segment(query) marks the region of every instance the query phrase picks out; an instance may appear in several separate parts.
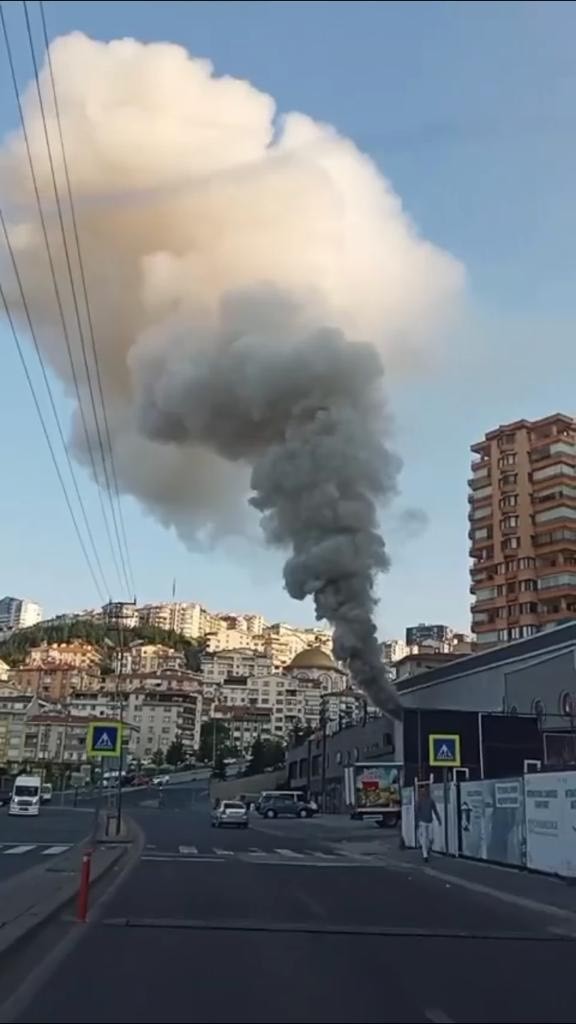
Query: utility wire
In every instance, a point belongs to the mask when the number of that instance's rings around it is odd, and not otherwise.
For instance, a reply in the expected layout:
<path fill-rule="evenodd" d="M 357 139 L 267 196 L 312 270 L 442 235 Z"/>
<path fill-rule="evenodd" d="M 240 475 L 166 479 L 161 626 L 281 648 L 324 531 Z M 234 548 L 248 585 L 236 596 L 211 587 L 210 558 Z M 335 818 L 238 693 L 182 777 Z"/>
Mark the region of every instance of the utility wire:
<path fill-rule="evenodd" d="M 60 144 L 68 199 L 70 210 L 76 251 L 93 357 L 103 421 L 106 446 L 109 459 L 113 488 L 117 503 L 119 524 L 125 555 L 127 571 L 133 594 L 135 591 L 134 578 L 122 507 L 108 417 L 100 367 L 90 301 L 88 291 L 76 214 L 76 208 L 71 183 L 58 97 L 50 48 L 50 44 L 43 0 L 39 0 L 39 5 L 43 35 Z M 98 428 L 98 433 L 101 449 L 103 450 L 101 434 Z M 106 469 L 106 461 L 103 456 L 103 464 Z"/>
<path fill-rule="evenodd" d="M 22 348 L 1 282 L 0 283 L 0 296 L 18 354 L 32 397 L 40 423 L 50 454 L 79 543 L 97 592 L 102 603 L 105 599 L 104 592 L 97 577 L 82 535 L 54 449 L 24 355 Z M 80 495 L 68 452 L 64 440 L 60 424 L 54 405 L 52 393 L 47 379 L 43 362 L 39 354 L 40 363 L 53 410 L 67 457 L 69 466 L 85 525 L 98 569 L 105 585 L 104 575 L 87 518 L 84 506 Z M 5 232 L 4 220 L 0 210 L 2 225 Z M 25 305 L 27 318 L 30 324 L 29 314 Z"/>
<path fill-rule="evenodd" d="M 79 408 L 85 440 L 94 478 L 98 489 L 98 497 L 108 539 L 120 585 L 123 585 L 122 578 L 101 490 L 98 483 L 100 476 L 96 466 L 96 462 L 72 351 L 70 336 L 65 316 L 62 295 L 59 285 L 43 207 L 27 128 L 18 88 L 12 49 L 2 8 L 0 3 L 0 17 L 9 64 L 13 87 L 21 123 L 31 177 L 47 255 L 53 287 L 63 332 L 73 381 Z M 47 142 L 53 183 L 56 190 L 53 164 L 50 149 Z M 63 235 L 63 243 L 65 254 L 68 258 L 65 235 Z M 39 92 L 35 59 L 36 87 Z M 58 209 L 62 231 L 61 209 Z M 43 114 L 42 102 L 39 94 L 40 107 Z"/>
<path fill-rule="evenodd" d="M 55 295 L 65 340 L 68 357 L 88 451 L 97 487 L 98 476 L 86 419 L 67 326 L 51 248 L 49 242 L 48 231 L 32 156 L 30 142 L 20 98 L 12 50 L 2 5 L 0 2 L 0 18 L 13 86 L 17 104 L 34 192 Z M 101 508 L 114 558 L 115 553 L 100 488 L 98 490 Z M 3 220 L 4 232 L 17 277 L 20 278 L 7 230 Z M 115 569 L 121 579 L 118 563 L 115 559 Z M 23 287 L 20 280 L 20 285 L 23 301 L 25 300 Z M 37 355 L 43 366 L 41 354 L 38 346 Z M 49 385 L 45 376 L 46 385 L 51 396 Z M 68 450 L 62 434 L 63 446 Z M 106 590 L 110 594 L 110 590 L 106 585 Z"/>
<path fill-rule="evenodd" d="M 40 85 L 39 70 L 27 2 L 24 0 L 23 7 L 30 50 L 34 69 L 36 89 L 49 161 L 51 175 L 70 285 L 92 411 L 112 521 L 122 569 L 122 574 L 128 595 L 135 589 L 129 578 L 127 559 L 123 550 L 127 547 L 125 534 L 123 543 L 115 506 L 108 466 L 107 454 L 111 453 L 111 443 L 106 453 L 95 397 L 84 332 L 72 267 L 54 163 L 52 147 L 50 140 L 44 102 Z M 49 48 L 49 41 L 45 49 L 51 65 L 49 69 L 56 114 L 69 200 L 71 201 L 71 188 L 65 153 L 64 142 Z M 74 209 L 73 220 L 78 262 L 83 285 L 84 299 L 91 324 L 88 296 Z M 99 370 L 95 341 L 93 340 L 92 349 L 98 376 Z M 43 18 L 43 31 L 46 27 L 45 18 Z M 117 501 L 120 497 L 116 491 Z"/>

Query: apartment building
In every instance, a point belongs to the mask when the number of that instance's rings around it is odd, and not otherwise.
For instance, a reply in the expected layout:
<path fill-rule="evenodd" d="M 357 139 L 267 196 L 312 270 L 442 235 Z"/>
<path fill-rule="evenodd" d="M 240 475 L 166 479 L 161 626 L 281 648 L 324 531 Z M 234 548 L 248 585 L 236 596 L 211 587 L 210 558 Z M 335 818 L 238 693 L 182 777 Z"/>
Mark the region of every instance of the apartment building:
<path fill-rule="evenodd" d="M 213 718 L 225 722 L 229 730 L 229 743 L 236 748 L 241 756 L 249 756 L 255 739 L 259 738 L 263 740 L 270 739 L 278 736 L 274 731 L 272 713 L 269 708 L 238 706 L 225 704 L 221 705 L 216 704 L 213 709 Z"/>
<path fill-rule="evenodd" d="M 95 669 L 86 669 L 56 665 L 51 667 L 27 666 L 9 670 L 8 681 L 18 690 L 25 693 L 30 692 L 38 697 L 51 701 L 59 701 L 66 700 L 72 691 L 87 689 L 94 689 L 100 681 L 100 672 Z"/>
<path fill-rule="evenodd" d="M 211 653 L 207 653 L 202 656 L 202 677 L 208 683 L 223 683 L 228 677 L 249 676 L 258 677 L 272 674 L 274 669 L 272 659 L 264 653 L 251 649 L 241 649 L 224 650 Z"/>
<path fill-rule="evenodd" d="M 245 630 L 230 626 L 223 622 L 217 629 L 209 632 L 205 636 L 205 650 L 209 653 L 241 649 L 253 651 L 264 651 L 264 643 L 262 635 L 253 634 Z"/>
<path fill-rule="evenodd" d="M 52 667 L 61 666 L 90 669 L 98 667 L 102 660 L 102 652 L 92 644 L 82 641 L 75 641 L 67 643 L 50 643 L 45 642 L 28 650 L 24 663 L 24 667 Z"/>
<path fill-rule="evenodd" d="M 158 750 L 166 751 L 171 744 L 178 739 L 182 741 L 186 753 L 191 756 L 199 747 L 202 716 L 202 694 L 168 690 L 153 692 L 145 690 L 130 694 L 127 706 L 127 719 L 136 729 L 133 753 L 139 759 L 147 760 Z"/>
<path fill-rule="evenodd" d="M 197 602 L 167 602 L 158 604 L 145 605 L 138 610 L 139 624 L 154 626 L 166 630 L 172 630 L 180 633 L 190 639 L 197 639 L 202 637 L 211 630 L 216 628 L 217 617 Z"/>
<path fill-rule="evenodd" d="M 531 636 L 539 631 L 576 619 L 576 422 L 572 417 L 556 414 L 536 421 L 520 420 L 488 432 L 482 441 L 472 445 L 473 457 L 469 482 L 469 533 L 471 559 L 472 629 L 480 649 Z"/>
<path fill-rule="evenodd" d="M 138 625 L 138 610 L 135 602 L 114 602 L 110 601 L 102 607 L 101 616 L 97 616 L 98 620 L 105 622 L 113 628 L 118 629 L 132 629 Z"/>
<path fill-rule="evenodd" d="M 142 642 L 135 642 L 122 650 L 116 649 L 113 655 L 113 661 L 114 671 L 128 674 L 137 673 L 154 673 L 166 670 L 181 670 L 185 668 L 185 656 L 183 652 L 161 644 L 150 644 Z"/>
<path fill-rule="evenodd" d="M 0 634 L 4 632 L 9 633 L 15 630 L 31 627 L 42 620 L 42 609 L 40 605 L 32 601 L 14 597 L 6 596 L 0 600 Z"/>

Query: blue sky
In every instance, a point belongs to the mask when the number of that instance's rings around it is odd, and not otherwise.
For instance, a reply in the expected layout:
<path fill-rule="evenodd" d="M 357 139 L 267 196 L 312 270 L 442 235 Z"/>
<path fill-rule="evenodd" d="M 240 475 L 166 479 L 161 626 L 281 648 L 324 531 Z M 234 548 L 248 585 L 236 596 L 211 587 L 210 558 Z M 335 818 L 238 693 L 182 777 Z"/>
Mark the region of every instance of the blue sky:
<path fill-rule="evenodd" d="M 389 540 L 394 567 L 381 584 L 378 618 L 383 636 L 401 635 L 405 624 L 421 620 L 445 621 L 463 629 L 468 627 L 466 485 L 470 444 L 497 423 L 559 411 L 574 413 L 574 239 L 576 235 L 576 73 L 573 56 L 576 10 L 574 3 L 228 3 L 46 3 L 51 36 L 78 29 L 103 40 L 129 34 L 145 41 L 172 40 L 213 61 L 218 72 L 244 77 L 276 98 L 280 111 L 299 109 L 337 126 L 378 162 L 424 235 L 456 255 L 468 269 L 468 303 L 458 329 L 432 367 L 388 382 L 396 424 L 395 444 L 405 463 L 397 508 L 420 507 L 428 514 L 428 527 L 410 540 L 394 529 Z M 0 327 L 2 478 L 0 493 L 0 591 L 38 599 L 49 613 L 98 603 L 70 527 L 10 339 Z M 214 608 L 262 611 L 268 618 L 312 622 L 312 609 L 292 603 L 282 589 L 277 558 L 260 547 L 238 556 L 228 548 L 190 553 L 127 498 L 124 505 L 139 601 L 169 599 L 174 576 L 181 599 L 197 599 Z M 19 2 L 4 4 L 22 81 L 30 75 Z M 0 130 L 16 127 L 17 111 L 5 77 L 0 80 Z M 95 500 L 93 489 L 82 473 L 84 492 Z"/>

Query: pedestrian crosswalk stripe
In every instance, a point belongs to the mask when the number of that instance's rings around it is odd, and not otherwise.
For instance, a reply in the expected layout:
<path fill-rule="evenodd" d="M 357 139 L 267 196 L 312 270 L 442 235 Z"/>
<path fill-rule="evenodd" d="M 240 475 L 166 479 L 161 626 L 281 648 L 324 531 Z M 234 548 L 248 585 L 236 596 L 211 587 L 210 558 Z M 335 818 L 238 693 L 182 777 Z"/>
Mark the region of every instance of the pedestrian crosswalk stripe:
<path fill-rule="evenodd" d="M 308 850 L 304 852 L 310 855 L 323 859 L 328 859 L 333 860 L 338 854 L 328 854 L 321 851 L 308 851 Z"/>
<path fill-rule="evenodd" d="M 300 858 L 305 855 L 300 852 L 295 851 L 288 849 L 278 848 L 274 850 L 274 852 L 283 856 L 293 857 Z"/>
<path fill-rule="evenodd" d="M 42 855 L 54 856 L 65 852 L 69 849 L 71 844 L 57 845 L 45 843 L 29 844 L 16 844 L 4 843 L 0 845 L 0 855 L 24 855 L 35 851 Z"/>
<path fill-rule="evenodd" d="M 221 856 L 233 856 L 234 852 L 230 850 L 224 849 L 214 848 L 214 853 Z"/>
<path fill-rule="evenodd" d="M 182 845 L 184 846 L 179 846 L 179 853 L 185 855 L 198 855 L 198 850 L 196 846 L 188 846 Z"/>

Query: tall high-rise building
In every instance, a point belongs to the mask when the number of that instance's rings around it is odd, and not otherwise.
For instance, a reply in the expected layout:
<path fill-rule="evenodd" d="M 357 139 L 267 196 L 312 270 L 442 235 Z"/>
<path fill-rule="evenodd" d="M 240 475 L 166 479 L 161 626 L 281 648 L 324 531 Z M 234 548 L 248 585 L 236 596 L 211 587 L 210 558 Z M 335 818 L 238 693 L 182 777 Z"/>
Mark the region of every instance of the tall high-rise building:
<path fill-rule="evenodd" d="M 42 608 L 36 603 L 28 600 L 7 596 L 0 600 L 0 632 L 9 631 L 26 628 L 32 626 L 41 621 L 42 617 Z"/>
<path fill-rule="evenodd" d="M 482 441 L 472 445 L 472 474 L 469 480 L 469 529 L 471 564 L 472 627 L 477 643 L 485 647 L 516 640 L 576 618 L 576 420 L 569 416 L 557 414 L 536 421 L 520 420 L 488 432 Z"/>

